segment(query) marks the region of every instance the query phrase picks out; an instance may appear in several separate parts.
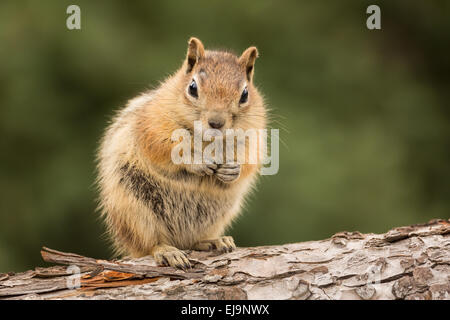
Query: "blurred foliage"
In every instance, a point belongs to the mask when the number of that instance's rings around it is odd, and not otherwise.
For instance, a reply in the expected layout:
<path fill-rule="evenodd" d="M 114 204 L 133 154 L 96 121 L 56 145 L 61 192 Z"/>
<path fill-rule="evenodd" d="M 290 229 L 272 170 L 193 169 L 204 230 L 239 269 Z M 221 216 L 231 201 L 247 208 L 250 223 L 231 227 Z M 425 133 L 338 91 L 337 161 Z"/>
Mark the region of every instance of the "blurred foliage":
<path fill-rule="evenodd" d="M 96 210 L 95 169 L 94 158 L 99 139 L 113 112 L 138 93 L 153 86 L 179 67 L 185 55 L 187 39 L 195 34 L 209 48 L 229 48 L 239 53 L 250 45 L 258 46 L 261 56 L 256 65 L 255 81 L 264 93 L 274 116 L 273 128 L 281 128 L 280 170 L 277 175 L 264 177 L 231 232 L 240 246 L 277 244 L 325 238 L 339 231 L 383 232 L 391 227 L 423 222 L 435 217 L 448 218 L 450 206 L 450 94 L 449 77 L 450 1 L 271 1 L 267 0 L 214 2 L 210 1 L 0 1 L 0 271 L 19 271 L 43 264 L 38 251 L 42 245 L 102 258 L 112 255 Z M 366 6 L 375 3 L 381 5 L 382 31 L 371 31 L 366 28 Z M 66 9 L 71 3 L 81 6 L 82 30 L 69 31 L 66 27 Z"/>

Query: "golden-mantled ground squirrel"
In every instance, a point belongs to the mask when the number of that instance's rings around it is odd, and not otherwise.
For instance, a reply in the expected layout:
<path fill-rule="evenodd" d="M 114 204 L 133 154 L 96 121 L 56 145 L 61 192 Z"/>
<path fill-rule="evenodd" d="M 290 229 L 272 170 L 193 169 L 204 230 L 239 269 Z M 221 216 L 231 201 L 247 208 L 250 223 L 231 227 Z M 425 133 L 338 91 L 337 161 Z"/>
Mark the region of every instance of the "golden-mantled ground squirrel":
<path fill-rule="evenodd" d="M 170 139 L 174 130 L 182 128 L 192 131 L 194 121 L 201 121 L 204 128 L 213 128 L 223 132 L 227 129 L 264 129 L 266 125 L 266 112 L 262 98 L 253 84 L 254 63 L 259 53 L 255 47 L 247 48 L 239 58 L 230 52 L 205 50 L 201 41 L 192 37 L 188 43 L 187 57 L 179 70 L 163 82 L 157 89 L 146 92 L 129 101 L 126 107 L 119 111 L 108 128 L 102 140 L 98 155 L 98 183 L 100 191 L 100 208 L 117 253 L 137 257 L 152 254 L 159 264 L 164 264 L 180 268 L 189 268 L 191 264 L 182 250 L 218 250 L 224 252 L 233 250 L 235 246 L 232 237 L 223 235 L 225 229 L 238 214 L 245 197 L 253 186 L 260 167 L 259 163 L 226 163 L 176 164 L 172 161 L 171 152 L 176 143 Z"/>

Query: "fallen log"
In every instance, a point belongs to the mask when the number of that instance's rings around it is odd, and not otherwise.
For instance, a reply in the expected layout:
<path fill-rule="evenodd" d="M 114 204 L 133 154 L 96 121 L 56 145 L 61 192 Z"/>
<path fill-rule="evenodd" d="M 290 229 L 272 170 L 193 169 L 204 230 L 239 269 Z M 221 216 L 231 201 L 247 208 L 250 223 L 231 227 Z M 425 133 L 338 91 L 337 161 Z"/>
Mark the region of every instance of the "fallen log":
<path fill-rule="evenodd" d="M 60 265 L 46 268 L 37 268 L 21 273 L 0 274 L 0 299 L 240 299 L 433 299 L 450 300 L 450 221 L 437 219 L 427 223 L 392 229 L 384 234 L 362 234 L 358 232 L 340 232 L 325 240 L 272 246 L 238 248 L 234 252 L 223 254 L 212 252 L 187 251 L 193 268 L 185 271 L 167 267 L 157 266 L 152 257 L 145 257 L 136 259 L 102 260 L 54 250 L 44 247 L 41 252 L 44 261 Z"/>

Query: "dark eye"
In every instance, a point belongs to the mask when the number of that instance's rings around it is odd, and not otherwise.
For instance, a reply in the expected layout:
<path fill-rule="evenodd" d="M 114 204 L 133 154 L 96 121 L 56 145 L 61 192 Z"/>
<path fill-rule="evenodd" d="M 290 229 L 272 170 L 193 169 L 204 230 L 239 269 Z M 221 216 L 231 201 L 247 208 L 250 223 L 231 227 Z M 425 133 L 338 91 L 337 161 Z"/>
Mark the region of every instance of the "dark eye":
<path fill-rule="evenodd" d="M 192 81 L 189 86 L 188 89 L 190 95 L 196 98 L 198 98 L 198 92 L 197 85 L 195 80 L 192 80 Z"/>
<path fill-rule="evenodd" d="M 248 100 L 248 89 L 246 88 L 245 87 L 241 95 L 239 102 L 241 104 L 246 103 Z"/>

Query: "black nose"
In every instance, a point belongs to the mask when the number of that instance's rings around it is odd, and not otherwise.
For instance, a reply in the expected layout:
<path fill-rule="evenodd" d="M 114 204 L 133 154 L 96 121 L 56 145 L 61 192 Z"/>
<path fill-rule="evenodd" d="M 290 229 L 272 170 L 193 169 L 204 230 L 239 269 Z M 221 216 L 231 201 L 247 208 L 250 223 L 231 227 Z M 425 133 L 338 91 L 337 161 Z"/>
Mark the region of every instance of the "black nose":
<path fill-rule="evenodd" d="M 213 128 L 215 129 L 219 129 L 223 127 L 225 123 L 224 119 L 211 119 L 209 120 L 208 121 L 209 125 Z"/>

